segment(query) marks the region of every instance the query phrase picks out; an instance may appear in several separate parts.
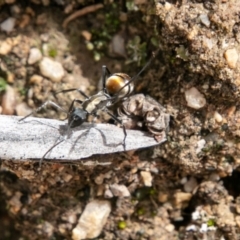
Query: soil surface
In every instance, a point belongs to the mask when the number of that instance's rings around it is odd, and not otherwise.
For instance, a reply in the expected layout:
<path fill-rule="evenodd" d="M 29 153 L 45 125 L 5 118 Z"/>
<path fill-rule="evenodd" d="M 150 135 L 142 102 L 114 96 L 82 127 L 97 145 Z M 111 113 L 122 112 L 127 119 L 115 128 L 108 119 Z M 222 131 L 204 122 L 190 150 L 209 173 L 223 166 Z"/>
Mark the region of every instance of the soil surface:
<path fill-rule="evenodd" d="M 38 162 L 31 160 L 12 161 L 1 159 L 0 178 L 0 207 L 1 239 L 240 239 L 240 189 L 238 183 L 240 179 L 239 167 L 240 163 L 240 109 L 239 105 L 240 67 L 240 0 L 199 1 L 195 0 L 171 1 L 149 1 L 143 0 L 121 1 L 117 4 L 112 1 L 42 0 L 23 1 L 13 0 L 0 1 L 0 114 L 26 116 L 47 101 L 53 101 L 67 111 L 73 99 L 82 99 L 78 92 L 59 93 L 56 98 L 53 93 L 66 89 L 77 88 L 89 96 L 101 90 L 102 65 L 106 65 L 112 73 L 123 72 L 134 77 L 152 57 L 151 63 L 135 81 L 135 93 L 143 93 L 149 95 L 160 103 L 171 116 L 169 129 L 165 129 L 168 141 L 155 147 L 122 153 L 100 155 L 75 162 L 44 161 L 40 169 Z M 49 106 L 32 115 L 44 118 L 66 119 L 66 112 L 58 111 L 53 107 Z M 97 121 L 102 122 L 112 122 L 104 113 Z"/>

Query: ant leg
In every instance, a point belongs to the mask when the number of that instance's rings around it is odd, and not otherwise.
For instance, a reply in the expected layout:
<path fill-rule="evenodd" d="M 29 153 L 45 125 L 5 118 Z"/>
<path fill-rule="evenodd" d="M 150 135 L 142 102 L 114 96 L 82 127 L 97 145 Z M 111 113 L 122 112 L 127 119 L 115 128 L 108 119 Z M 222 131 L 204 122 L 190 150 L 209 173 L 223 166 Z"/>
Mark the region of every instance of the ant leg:
<path fill-rule="evenodd" d="M 105 109 L 105 110 L 109 116 L 110 116 L 117 122 L 122 125 L 123 130 L 124 134 L 123 144 L 124 150 L 125 152 L 126 150 L 126 140 L 127 134 L 125 126 L 123 125 L 121 120 L 120 120 L 114 115 L 109 111 L 107 110 L 109 109 Z"/>
<path fill-rule="evenodd" d="M 108 68 L 104 65 L 102 67 L 102 88 L 105 94 L 106 92 L 106 82 L 107 76 L 111 75 L 111 73 Z"/>
<path fill-rule="evenodd" d="M 71 88 L 73 89 L 67 89 L 59 91 L 54 93 L 54 97 L 55 96 L 60 93 L 63 93 L 75 91 L 79 92 L 82 96 L 88 99 L 89 98 L 84 92 L 79 89 L 75 88 Z"/>
<path fill-rule="evenodd" d="M 39 166 L 41 170 L 42 161 L 43 163 L 44 160 L 46 155 L 53 149 L 58 145 L 64 141 L 65 139 L 65 138 L 61 140 L 52 146 L 42 157 L 39 162 Z"/>
<path fill-rule="evenodd" d="M 123 89 L 124 88 L 127 86 L 128 86 L 138 78 L 142 73 L 151 63 L 155 57 L 156 57 L 160 50 L 160 48 L 154 53 L 153 53 L 151 57 L 148 61 L 138 73 L 138 74 L 133 77 L 123 86 L 122 86 L 112 98 L 114 101 L 115 99 L 115 103 L 117 102 L 118 98 L 118 97 L 120 93 Z"/>
<path fill-rule="evenodd" d="M 39 107 L 35 110 L 33 111 L 29 114 L 19 120 L 19 122 L 20 122 L 27 118 L 35 113 L 39 112 L 41 110 L 48 105 L 50 105 L 58 109 L 59 110 L 63 111 L 63 112 L 67 113 L 64 109 L 55 103 L 51 101 L 48 101 L 46 102 Z"/>
<path fill-rule="evenodd" d="M 71 104 L 69 108 L 68 113 L 70 113 L 74 108 L 74 103 L 76 102 L 80 104 L 81 104 L 84 102 L 78 99 L 74 99 Z"/>
<path fill-rule="evenodd" d="M 92 114 L 90 114 L 94 117 L 91 122 L 93 125 L 96 121 L 96 120 L 100 118 L 100 114 L 99 116 L 96 112 Z"/>
<path fill-rule="evenodd" d="M 64 141 L 66 139 L 64 139 L 55 144 L 49 149 L 48 148 L 47 153 L 46 151 L 40 160 L 39 163 L 39 167 L 41 168 L 42 167 L 42 163 L 47 154 L 51 151 L 58 145 Z"/>
<path fill-rule="evenodd" d="M 68 124 L 67 131 L 67 133 L 65 137 L 61 140 L 52 146 L 42 157 L 39 163 L 39 167 L 41 168 L 42 163 L 46 155 L 53 149 L 58 145 L 64 141 L 68 138 L 70 134 L 69 134 L 70 132 L 71 124 L 72 123 Z M 76 102 L 80 104 L 82 104 L 83 101 L 76 99 L 74 99 L 71 104 L 69 108 L 68 114 L 68 116 L 70 112 L 71 113 L 74 108 L 74 103 Z"/>

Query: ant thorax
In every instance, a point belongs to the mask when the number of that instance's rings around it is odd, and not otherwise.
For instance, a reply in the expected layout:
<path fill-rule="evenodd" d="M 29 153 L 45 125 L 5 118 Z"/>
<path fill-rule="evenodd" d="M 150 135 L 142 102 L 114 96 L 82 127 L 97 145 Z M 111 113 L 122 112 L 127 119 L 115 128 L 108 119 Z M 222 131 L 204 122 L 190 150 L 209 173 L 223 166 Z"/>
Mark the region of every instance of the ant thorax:
<path fill-rule="evenodd" d="M 111 100 L 110 96 L 102 91 L 101 91 L 96 94 L 92 96 L 91 96 L 82 103 L 82 108 L 90 114 L 95 114 L 97 111 L 102 110 L 107 107 L 111 104 Z"/>

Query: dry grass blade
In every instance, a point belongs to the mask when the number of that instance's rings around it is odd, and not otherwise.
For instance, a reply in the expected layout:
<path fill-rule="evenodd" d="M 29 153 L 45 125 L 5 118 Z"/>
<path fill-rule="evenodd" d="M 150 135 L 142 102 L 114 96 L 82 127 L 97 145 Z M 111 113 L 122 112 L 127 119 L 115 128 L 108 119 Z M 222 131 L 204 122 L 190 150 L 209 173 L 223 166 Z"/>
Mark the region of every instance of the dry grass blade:
<path fill-rule="evenodd" d="M 36 118 L 30 117 L 22 122 L 17 122 L 21 117 L 0 115 L 0 159 L 41 159 L 44 154 L 54 145 L 61 141 L 62 141 L 47 154 L 45 159 L 55 159 L 68 161 L 77 160 L 89 157 L 96 154 L 105 154 L 124 151 L 122 143 L 124 136 L 123 129 L 111 124 L 95 124 L 85 123 L 80 127 L 72 129 L 67 139 L 66 135 L 67 123 L 62 121 L 40 118 Z M 144 132 L 133 130 L 127 130 L 126 146 L 126 150 L 130 150 L 149 147 L 160 144 L 155 141 L 153 137 Z M 166 140 L 164 137 L 160 143 L 164 142 Z"/>

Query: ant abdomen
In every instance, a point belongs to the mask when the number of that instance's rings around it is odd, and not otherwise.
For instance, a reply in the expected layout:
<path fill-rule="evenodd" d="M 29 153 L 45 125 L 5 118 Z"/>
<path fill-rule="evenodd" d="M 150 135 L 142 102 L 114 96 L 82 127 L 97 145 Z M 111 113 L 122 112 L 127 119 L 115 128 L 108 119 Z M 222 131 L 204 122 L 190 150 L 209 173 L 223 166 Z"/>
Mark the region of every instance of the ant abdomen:
<path fill-rule="evenodd" d="M 125 85 L 132 79 L 127 74 L 123 73 L 116 73 L 107 78 L 106 81 L 106 89 L 109 95 L 112 95 L 110 96 L 117 94 L 119 98 L 123 98 L 126 97 L 133 92 L 134 86 L 133 82 L 132 81 L 129 85 Z M 120 93 L 119 91 L 120 89 Z"/>

